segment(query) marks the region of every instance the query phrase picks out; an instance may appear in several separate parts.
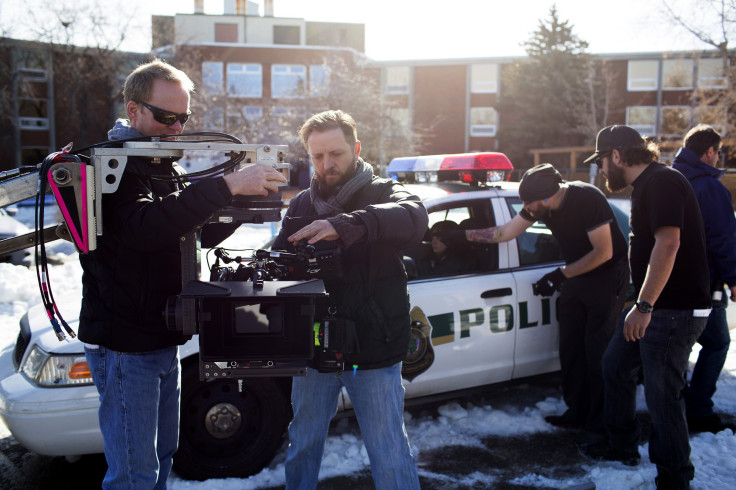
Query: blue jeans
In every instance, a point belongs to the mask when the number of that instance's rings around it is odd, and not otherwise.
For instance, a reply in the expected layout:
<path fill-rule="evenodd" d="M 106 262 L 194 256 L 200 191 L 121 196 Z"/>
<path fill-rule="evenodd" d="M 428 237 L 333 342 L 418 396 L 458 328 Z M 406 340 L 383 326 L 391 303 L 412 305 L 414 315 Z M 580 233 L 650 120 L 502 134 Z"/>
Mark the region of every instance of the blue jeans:
<path fill-rule="evenodd" d="M 692 373 L 690 383 L 685 393 L 686 407 L 686 413 L 689 418 L 700 418 L 707 417 L 713 414 L 713 405 L 712 397 L 716 390 L 716 384 L 726 360 L 730 344 L 729 328 L 727 322 L 726 310 L 728 299 L 724 292 L 721 301 L 714 301 L 712 311 L 708 319 L 705 329 L 697 341 L 702 347 Z"/>
<path fill-rule="evenodd" d="M 372 476 L 377 490 L 394 489 L 407 490 L 420 488 L 414 459 L 410 448 L 403 420 L 404 389 L 401 383 L 401 362 L 386 368 L 328 373 L 322 373 L 308 367 L 306 376 L 293 378 L 292 397 L 294 416 L 289 426 L 289 444 L 285 466 L 287 489 L 315 489 L 318 482 L 319 471 L 330 421 L 336 412 L 338 398 L 342 385 L 346 388 L 353 405 L 370 462 Z"/>
<path fill-rule="evenodd" d="M 686 386 L 686 376 L 689 356 L 693 345 L 704 329 L 708 317 L 695 317 L 692 310 L 654 310 L 643 338 L 634 342 L 627 342 L 623 336 L 623 324 L 628 308 L 620 317 L 616 329 L 603 358 L 603 370 L 605 397 L 604 416 L 611 446 L 623 451 L 637 451 L 640 429 L 636 415 L 636 388 L 639 371 L 643 368 L 645 397 L 652 424 L 652 430 L 649 446 L 649 459 L 657 465 L 659 474 L 666 473 L 678 488 L 689 488 L 689 483 L 695 473 L 689 458 L 690 450 L 683 392 Z"/>
<path fill-rule="evenodd" d="M 101 485 L 105 489 L 123 489 L 130 490 L 153 489 L 165 489 L 173 458 L 178 443 L 180 388 L 180 363 L 176 346 L 148 352 L 118 352 L 101 347 L 85 349 L 85 353 L 100 400 L 99 418 L 108 470 Z"/>

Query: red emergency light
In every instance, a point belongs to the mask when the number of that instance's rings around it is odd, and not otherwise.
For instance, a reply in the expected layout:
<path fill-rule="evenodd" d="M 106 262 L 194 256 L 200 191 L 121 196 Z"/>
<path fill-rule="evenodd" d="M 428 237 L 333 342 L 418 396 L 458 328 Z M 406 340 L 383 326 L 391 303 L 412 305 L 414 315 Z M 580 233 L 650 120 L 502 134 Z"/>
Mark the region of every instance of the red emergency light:
<path fill-rule="evenodd" d="M 483 153 L 473 153 L 449 155 L 445 156 L 440 166 L 438 174 L 438 181 L 459 181 L 475 185 L 483 185 L 509 179 L 513 165 L 505 154 L 496 152 L 485 152 Z"/>

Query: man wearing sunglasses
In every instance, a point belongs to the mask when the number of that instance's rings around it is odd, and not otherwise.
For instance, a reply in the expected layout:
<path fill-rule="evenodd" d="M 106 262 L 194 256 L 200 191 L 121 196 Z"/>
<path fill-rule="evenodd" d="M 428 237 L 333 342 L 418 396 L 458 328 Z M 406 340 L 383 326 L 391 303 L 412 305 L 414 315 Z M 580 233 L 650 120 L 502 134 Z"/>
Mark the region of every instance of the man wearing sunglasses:
<path fill-rule="evenodd" d="M 716 168 L 720 159 L 721 135 L 709 125 L 698 125 L 689 131 L 683 141 L 684 146 L 676 154 L 673 167 L 683 173 L 692 186 L 699 204 L 705 228 L 707 254 L 711 285 L 712 310 L 704 331 L 698 339 L 701 348 L 685 395 L 688 426 L 690 432 L 717 432 L 729 428 L 736 433 L 736 425 L 722 421 L 714 411 L 712 397 L 716 390 L 716 384 L 726 359 L 730 345 L 730 337 L 726 314 L 729 295 L 732 301 L 736 301 L 736 222 L 730 192 L 719 180 L 725 171 Z M 725 284 L 730 289 L 726 295 Z"/>
<path fill-rule="evenodd" d="M 187 186 L 175 178 L 185 172 L 171 159 L 161 158 L 129 157 L 117 192 L 103 196 L 104 235 L 98 238 L 98 249 L 79 258 L 83 268 L 83 296 L 78 337 L 85 343 L 85 353 L 100 400 L 99 418 L 108 470 L 102 484 L 104 489 L 164 489 L 178 443 L 180 390 L 180 367 L 178 347 L 191 337 L 167 330 L 162 313 L 168 297 L 179 293 L 181 288 L 180 238 L 208 222 L 215 211 L 229 205 L 234 195 L 265 195 L 286 180 L 275 169 L 253 165 L 223 177 L 204 179 Z M 159 59 L 135 68 L 126 80 L 123 92 L 129 120 L 119 120 L 108 134 L 110 140 L 156 136 L 171 140 L 181 133 L 190 115 L 190 95 L 194 87 L 186 74 Z M 202 246 L 214 246 L 235 229 L 211 224 L 202 229 Z"/>

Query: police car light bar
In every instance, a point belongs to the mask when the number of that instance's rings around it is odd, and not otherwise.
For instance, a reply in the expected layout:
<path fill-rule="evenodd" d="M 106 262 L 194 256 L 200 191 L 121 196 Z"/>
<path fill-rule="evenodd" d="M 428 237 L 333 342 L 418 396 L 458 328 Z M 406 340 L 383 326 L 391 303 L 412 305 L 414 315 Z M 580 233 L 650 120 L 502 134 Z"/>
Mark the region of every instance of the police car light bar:
<path fill-rule="evenodd" d="M 390 162 L 387 171 L 389 177 L 401 182 L 422 183 L 445 181 L 458 181 L 475 185 L 483 185 L 509 179 L 513 165 L 505 154 L 496 152 L 485 152 L 481 153 L 473 153 L 395 158 Z"/>

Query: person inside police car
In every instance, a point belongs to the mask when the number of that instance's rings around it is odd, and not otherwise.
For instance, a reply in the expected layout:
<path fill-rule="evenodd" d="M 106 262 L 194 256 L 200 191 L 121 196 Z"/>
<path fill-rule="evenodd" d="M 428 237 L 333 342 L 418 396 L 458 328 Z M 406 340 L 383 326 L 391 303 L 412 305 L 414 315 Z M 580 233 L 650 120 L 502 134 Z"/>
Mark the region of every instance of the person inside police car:
<path fill-rule="evenodd" d="M 436 223 L 429 229 L 430 243 L 430 249 L 427 255 L 419 258 L 416 262 L 419 276 L 451 274 L 458 274 L 470 272 L 476 265 L 471 252 L 467 246 L 467 241 L 455 238 L 447 232 L 454 230 L 461 231 L 460 225 L 451 220 L 444 220 Z"/>
<path fill-rule="evenodd" d="M 369 459 L 374 483 L 378 489 L 419 489 L 419 484 L 415 463 L 403 422 L 404 391 L 401 380 L 401 362 L 406 354 L 410 335 L 410 323 L 407 278 L 402 262 L 402 251 L 418 244 L 427 230 L 428 215 L 419 198 L 394 181 L 374 176 L 372 167 L 360 157 L 361 146 L 353 118 L 341 110 L 329 110 L 312 116 L 300 127 L 299 134 L 314 166 L 314 174 L 310 187 L 292 198 L 284 220 L 297 217 L 312 222 L 293 232 L 283 227 L 273 245 L 274 250 L 292 250 L 296 244 L 328 243 L 342 248 L 342 277 L 324 279 L 333 320 L 338 318 L 345 324 L 354 325 L 358 342 L 357 352 L 344 355 L 344 370 L 324 364 L 323 352 L 317 350 L 305 376 L 293 378 L 292 401 L 294 416 L 289 426 L 289 444 L 285 466 L 287 489 L 315 489 L 330 421 L 335 414 L 341 388 L 345 387 L 353 404 Z"/>
<path fill-rule="evenodd" d="M 601 369 L 601 359 L 615 326 L 616 319 L 622 309 L 628 285 L 629 272 L 626 257 L 627 245 L 610 205 L 601 191 L 592 185 L 577 181 L 567 183 L 551 164 L 546 163 L 530 168 L 522 177 L 519 188 L 523 209 L 507 223 L 498 227 L 464 230 L 464 238 L 475 242 L 496 243 L 515 239 L 537 221 L 543 222 L 550 230 L 559 243 L 566 264 L 545 275 L 533 286 L 537 295 L 550 296 L 560 289 L 559 313 L 560 332 L 559 349 L 561 366 L 563 398 L 568 408 L 563 414 L 546 416 L 546 420 L 556 426 L 566 428 L 581 427 L 598 436 L 605 432 L 603 421 L 603 387 Z"/>
<path fill-rule="evenodd" d="M 635 466 L 640 460 L 638 448 L 640 430 L 636 410 L 636 395 L 639 376 L 643 372 L 644 390 L 652 428 L 649 444 L 649 460 L 657 466 L 656 486 L 662 489 L 688 489 L 694 476 L 694 467 L 691 461 L 684 397 L 688 361 L 693 344 L 703 331 L 711 308 L 710 288 L 704 228 L 699 206 L 691 185 L 681 173 L 658 161 L 659 151 L 655 143 L 644 139 L 635 129 L 621 124 L 600 129 L 596 139 L 596 151 L 585 162 L 596 162 L 606 179 L 608 189 L 614 192 L 632 184 L 629 258 L 636 299 L 635 305 L 620 316 L 616 329 L 603 358 L 605 401 L 604 417 L 608 434 L 607 441 L 581 447 L 583 452 L 592 458 L 618 461 Z"/>
<path fill-rule="evenodd" d="M 104 234 L 98 238 L 97 249 L 80 257 L 83 273 L 83 295 L 78 336 L 85 344 L 85 354 L 100 400 L 99 419 L 108 469 L 101 486 L 106 489 L 165 489 L 178 442 L 180 389 L 180 367 L 178 347 L 191 337 L 167 329 L 162 313 L 168 297 L 181 291 L 181 271 L 180 238 L 207 223 L 216 210 L 228 206 L 234 195 L 266 195 L 286 179 L 273 168 L 253 166 L 216 178 L 200 180 L 190 185 L 184 185 L 171 178 L 186 173 L 174 160 L 132 156 L 127 158 L 127 164 L 117 192 L 103 195 Z M 159 136 L 174 141 L 190 117 L 190 95 L 195 87 L 185 73 L 158 58 L 136 68 L 126 79 L 123 90 L 128 120 L 119 119 L 107 135 L 111 141 L 144 136 Z M 203 228 L 202 240 L 215 244 L 235 229 L 230 226 L 225 229 Z M 170 180 L 156 180 L 154 176 L 166 176 Z"/>

